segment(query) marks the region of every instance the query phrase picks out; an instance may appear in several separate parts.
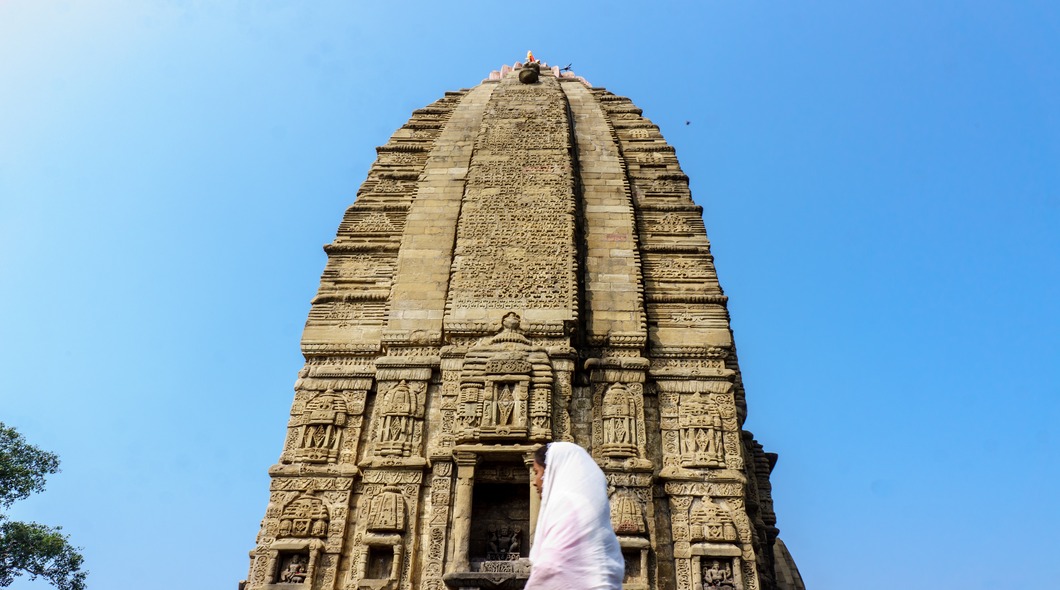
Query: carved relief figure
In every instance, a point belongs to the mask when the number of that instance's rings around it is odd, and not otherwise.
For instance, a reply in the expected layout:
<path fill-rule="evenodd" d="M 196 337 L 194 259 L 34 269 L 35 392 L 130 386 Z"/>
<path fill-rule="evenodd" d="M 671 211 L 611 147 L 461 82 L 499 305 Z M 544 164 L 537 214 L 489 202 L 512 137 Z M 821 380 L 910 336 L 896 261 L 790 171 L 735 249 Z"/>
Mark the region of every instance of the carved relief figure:
<path fill-rule="evenodd" d="M 636 437 L 637 428 L 636 421 L 636 408 L 626 386 L 617 382 L 609 387 L 603 399 L 603 422 L 604 440 L 602 449 L 605 455 L 618 458 L 635 456 L 637 454 Z"/>
<path fill-rule="evenodd" d="M 695 467 L 720 467 L 724 465 L 724 453 L 722 441 L 722 424 L 717 405 L 704 397 L 701 391 L 681 397 L 681 438 L 682 464 Z"/>
<path fill-rule="evenodd" d="M 491 527 L 488 532 L 488 550 L 487 559 L 492 561 L 501 560 L 517 560 L 520 558 L 522 530 L 519 528 L 506 527 L 498 529 Z"/>
<path fill-rule="evenodd" d="M 495 426 L 494 409 L 494 405 L 495 401 L 493 388 L 490 388 L 485 392 L 482 407 L 482 418 L 481 422 L 482 426 L 489 427 Z"/>
<path fill-rule="evenodd" d="M 285 583 L 303 583 L 307 576 L 307 568 L 304 556 L 300 555 L 295 555 L 288 564 L 286 568 L 280 573 L 280 582 Z"/>
<path fill-rule="evenodd" d="M 705 565 L 702 573 L 703 585 L 704 589 L 733 590 L 735 585 L 730 564 L 725 562 L 724 567 L 718 560 L 714 560 L 709 567 Z"/>

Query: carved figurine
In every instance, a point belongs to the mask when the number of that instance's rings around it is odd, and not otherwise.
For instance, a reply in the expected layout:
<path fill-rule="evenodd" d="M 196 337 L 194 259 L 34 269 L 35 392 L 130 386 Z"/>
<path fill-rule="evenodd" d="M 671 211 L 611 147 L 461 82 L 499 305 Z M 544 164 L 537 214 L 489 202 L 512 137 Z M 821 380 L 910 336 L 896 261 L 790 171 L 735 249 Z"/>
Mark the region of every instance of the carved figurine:
<path fill-rule="evenodd" d="M 303 583 L 307 576 L 306 566 L 304 562 L 304 557 L 296 555 L 292 559 L 285 570 L 281 574 L 280 581 L 284 583 Z"/>
<path fill-rule="evenodd" d="M 508 550 L 508 554 L 514 554 L 518 555 L 521 550 L 521 537 L 522 533 L 521 529 L 517 528 L 512 535 L 509 543 Z"/>
<path fill-rule="evenodd" d="M 715 559 L 710 568 L 705 568 L 703 572 L 703 589 L 734 590 L 735 586 L 730 566 L 726 563 L 722 569 L 720 562 Z"/>
<path fill-rule="evenodd" d="M 682 462 L 690 466 L 720 467 L 724 465 L 721 418 L 716 404 L 704 398 L 698 391 L 695 395 L 687 396 L 681 401 L 683 417 L 682 446 L 683 455 Z"/>
<path fill-rule="evenodd" d="M 519 528 L 504 527 L 499 529 L 492 526 L 488 528 L 487 537 L 487 544 L 488 548 L 487 559 L 491 561 L 516 560 L 519 558 L 521 550 L 521 542 L 522 530 Z"/>
<path fill-rule="evenodd" d="M 488 553 L 493 556 L 499 553 L 499 536 L 496 527 L 490 526 L 487 531 L 487 535 Z"/>

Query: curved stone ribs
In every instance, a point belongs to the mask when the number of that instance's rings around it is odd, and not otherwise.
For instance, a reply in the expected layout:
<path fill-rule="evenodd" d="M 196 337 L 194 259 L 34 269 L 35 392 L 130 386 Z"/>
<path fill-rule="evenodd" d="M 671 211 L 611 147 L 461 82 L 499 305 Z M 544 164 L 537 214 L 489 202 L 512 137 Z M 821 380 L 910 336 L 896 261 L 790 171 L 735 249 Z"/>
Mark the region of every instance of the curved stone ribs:
<path fill-rule="evenodd" d="M 395 133 L 385 145 L 377 148 L 378 155 L 358 193 L 355 203 L 346 211 L 334 241 L 326 246 L 328 261 L 303 334 L 302 349 L 307 358 L 332 354 L 373 354 L 379 351 L 387 323 L 394 315 L 391 290 L 401 288 L 399 262 L 407 264 L 412 250 L 401 256 L 404 239 L 411 234 L 417 235 L 422 218 L 422 205 L 417 213 L 415 203 L 422 191 L 435 188 L 420 178 L 435 179 L 440 173 L 453 175 L 445 159 L 454 157 L 433 153 L 437 145 L 459 145 L 459 138 L 466 136 L 466 130 L 458 124 L 468 111 L 465 91 L 451 93 L 427 107 L 415 111 L 409 122 Z M 454 112 L 458 110 L 456 126 L 449 124 Z M 405 270 L 405 276 L 417 269 Z"/>

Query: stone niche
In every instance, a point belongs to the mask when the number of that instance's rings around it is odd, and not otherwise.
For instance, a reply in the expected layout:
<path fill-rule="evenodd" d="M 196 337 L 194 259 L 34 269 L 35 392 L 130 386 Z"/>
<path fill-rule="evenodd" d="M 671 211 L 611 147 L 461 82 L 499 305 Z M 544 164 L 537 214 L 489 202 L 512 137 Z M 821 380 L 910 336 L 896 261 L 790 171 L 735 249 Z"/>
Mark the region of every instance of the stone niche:
<path fill-rule="evenodd" d="M 369 582 L 361 586 L 370 587 L 376 586 L 373 582 L 382 581 L 387 581 L 398 578 L 395 568 L 398 563 L 397 556 L 400 552 L 398 545 L 384 544 L 374 544 L 368 546 L 365 574 L 362 580 Z"/>
<path fill-rule="evenodd" d="M 519 314 L 509 313 L 503 318 L 501 331 L 494 336 L 484 338 L 470 348 L 465 358 L 460 378 L 460 395 L 458 443 L 491 442 L 522 442 L 527 440 L 544 441 L 549 438 L 550 401 L 554 377 L 549 356 L 544 349 L 534 347 L 522 331 Z"/>
<path fill-rule="evenodd" d="M 471 514 L 472 523 L 468 549 L 472 571 L 487 571 L 500 566 L 493 566 L 489 562 L 513 562 L 529 555 L 530 500 L 527 468 L 520 462 L 487 462 L 479 465 L 476 471 Z"/>
<path fill-rule="evenodd" d="M 698 556 L 693 559 L 693 574 L 695 581 L 694 587 L 706 590 L 737 590 L 745 587 L 742 580 L 738 557 L 722 556 Z"/>
<path fill-rule="evenodd" d="M 279 567 L 274 578 L 274 582 L 280 584 L 303 584 L 309 577 L 308 571 L 310 556 L 308 551 L 284 551 L 279 553 L 277 561 Z"/>
<path fill-rule="evenodd" d="M 517 449 L 491 449 L 485 454 L 462 452 L 457 454 L 458 474 L 455 513 L 467 516 L 454 518 L 454 547 L 456 554 L 451 571 L 443 576 L 444 583 L 452 590 L 521 590 L 531 572 L 528 557 L 532 528 L 538 507 L 537 496 L 532 494 L 528 465 L 530 446 Z"/>
<path fill-rule="evenodd" d="M 269 554 L 268 583 L 262 587 L 272 590 L 296 589 L 309 587 L 316 575 L 316 571 L 322 555 L 323 544 L 318 540 L 298 540 L 276 541 L 271 544 Z"/>

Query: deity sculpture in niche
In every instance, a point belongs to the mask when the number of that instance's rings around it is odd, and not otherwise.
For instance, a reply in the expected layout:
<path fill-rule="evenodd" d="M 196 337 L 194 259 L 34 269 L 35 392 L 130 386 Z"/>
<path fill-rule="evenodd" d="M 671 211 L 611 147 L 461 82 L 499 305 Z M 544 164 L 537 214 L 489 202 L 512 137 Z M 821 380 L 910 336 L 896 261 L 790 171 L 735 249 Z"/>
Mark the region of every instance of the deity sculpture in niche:
<path fill-rule="evenodd" d="M 681 464 L 688 467 L 724 467 L 724 451 L 722 437 L 722 421 L 716 404 L 700 392 L 683 395 L 680 404 Z"/>
<path fill-rule="evenodd" d="M 296 457 L 299 461 L 318 463 L 336 461 L 339 452 L 341 432 L 346 423 L 347 411 L 345 400 L 329 388 L 326 392 L 318 394 L 309 400 L 301 417 L 302 427 L 299 439 L 300 446 L 296 452 Z"/>
<path fill-rule="evenodd" d="M 704 590 L 734 590 L 735 584 L 731 565 L 727 560 L 723 563 L 719 560 L 712 560 L 703 562 L 702 577 L 702 585 Z"/>
<path fill-rule="evenodd" d="M 502 321 L 502 330 L 497 335 L 483 339 L 469 349 L 465 356 L 459 384 L 458 439 L 461 443 L 485 439 L 525 439 L 528 435 L 542 441 L 549 436 L 548 421 L 553 379 L 552 367 L 546 351 L 532 347 L 530 341 L 523 335 L 519 315 L 509 312 Z"/>
<path fill-rule="evenodd" d="M 383 396 L 375 446 L 376 454 L 384 456 L 408 456 L 411 452 L 414 424 L 415 419 L 419 414 L 420 401 L 414 389 L 410 387 L 406 381 L 402 380 L 388 389 Z"/>
<path fill-rule="evenodd" d="M 307 558 L 303 555 L 299 554 L 295 554 L 289 558 L 289 560 L 283 568 L 279 575 L 279 582 L 289 584 L 299 584 L 304 582 L 308 574 Z"/>
<path fill-rule="evenodd" d="M 495 528 L 491 527 L 488 531 L 488 550 L 486 559 L 499 561 L 514 560 L 518 560 L 521 555 L 521 546 L 522 530 L 519 528 L 513 528 L 509 526 L 505 526 L 500 528 Z"/>
<path fill-rule="evenodd" d="M 280 515 L 279 537 L 327 537 L 329 518 L 327 510 L 323 503 L 320 499 L 310 496 L 303 496 L 286 505 Z"/>
<path fill-rule="evenodd" d="M 399 488 L 395 487 L 385 487 L 371 502 L 368 526 L 368 530 L 376 532 L 404 532 L 406 527 L 406 504 Z"/>
<path fill-rule="evenodd" d="M 622 458 L 636 456 L 637 452 L 637 441 L 636 406 L 626 386 L 617 382 L 609 387 L 603 398 L 603 428 L 604 438 L 602 449 L 604 455 L 615 458 Z"/>

